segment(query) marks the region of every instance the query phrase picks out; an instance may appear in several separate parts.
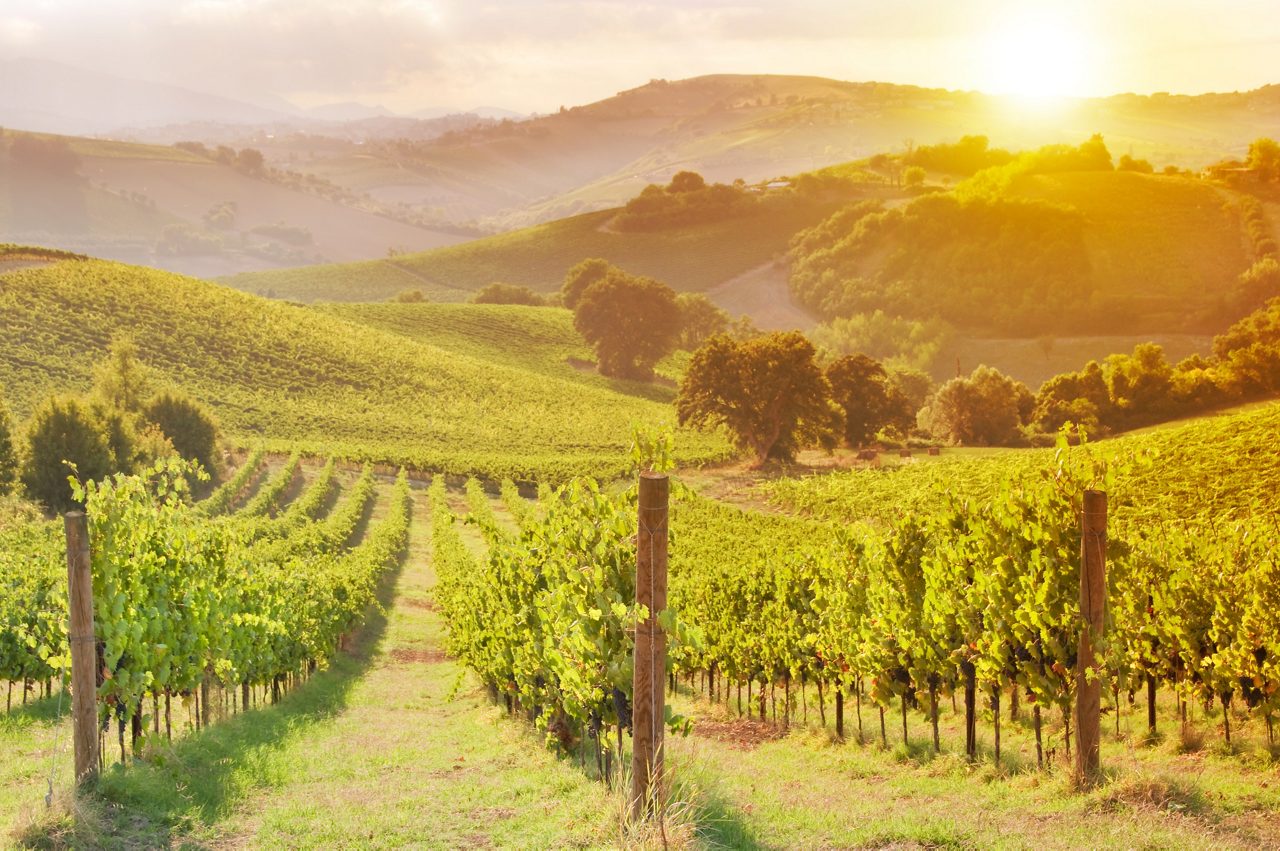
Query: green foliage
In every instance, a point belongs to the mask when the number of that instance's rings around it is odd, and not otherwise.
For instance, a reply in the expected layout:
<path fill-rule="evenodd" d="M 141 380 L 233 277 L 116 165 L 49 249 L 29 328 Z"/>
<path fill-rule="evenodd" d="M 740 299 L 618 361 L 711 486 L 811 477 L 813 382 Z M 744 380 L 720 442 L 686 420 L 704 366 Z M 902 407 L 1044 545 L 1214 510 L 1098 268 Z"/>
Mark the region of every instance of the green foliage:
<path fill-rule="evenodd" d="M 212 415 L 206 408 L 179 391 L 168 390 L 153 397 L 145 404 L 141 412 L 144 420 L 157 426 L 181 458 L 197 462 L 211 477 L 219 471 L 218 430 Z"/>
<path fill-rule="evenodd" d="M 145 401 L 149 398 L 152 392 L 152 377 L 149 369 L 140 361 L 138 345 L 127 336 L 118 336 L 113 338 L 105 358 L 98 363 L 94 370 L 93 396 L 114 410 L 129 414 L 137 414 L 141 412 Z"/>
<path fill-rule="evenodd" d="M 21 479 L 27 494 L 53 512 L 62 513 L 78 506 L 67 478 L 74 475 L 83 481 L 100 479 L 119 469 L 102 422 L 88 406 L 71 397 L 49 397 L 33 414 L 27 428 L 26 448 L 21 469 Z"/>
<path fill-rule="evenodd" d="M 561 301 L 564 307 L 574 311 L 582 296 L 591 285 L 603 279 L 611 272 L 620 272 L 607 261 L 600 258 L 589 258 L 578 263 L 568 270 L 560 289 Z"/>
<path fill-rule="evenodd" d="M 1261 179 L 1268 181 L 1280 180 L 1280 143 L 1271 138 L 1261 137 L 1252 142 L 1248 150 L 1247 161 L 1249 166 L 1257 171 Z"/>
<path fill-rule="evenodd" d="M 200 511 L 210 516 L 225 514 L 244 493 L 252 481 L 260 473 L 260 466 L 265 456 L 265 450 L 260 446 L 252 451 L 233 475 L 198 505 Z"/>
<path fill-rule="evenodd" d="M 479 290 L 470 300 L 473 304 L 510 304 L 532 306 L 542 306 L 546 303 L 543 297 L 528 287 L 499 283 L 493 283 Z"/>
<path fill-rule="evenodd" d="M 728 331 L 730 323 L 728 314 L 717 306 L 701 293 L 680 293 L 676 298 L 676 303 L 679 313 L 680 332 L 677 344 L 679 348 L 688 351 L 693 351 L 710 337 Z"/>
<path fill-rule="evenodd" d="M 760 211 L 760 202 L 758 197 L 748 193 L 744 187 L 717 183 L 708 185 L 701 176 L 693 172 L 684 171 L 675 174 L 667 187 L 649 185 L 637 197 L 630 200 L 613 220 L 613 227 L 620 231 L 657 231 L 687 227 L 750 215 Z"/>
<path fill-rule="evenodd" d="M 957 377 L 943 384 L 920 411 L 919 417 L 922 427 L 939 439 L 962 445 L 995 446 L 1010 445 L 1018 441 L 1021 427 L 1030 417 L 1035 398 L 1024 385 L 988 366 L 979 366 L 967 377 Z"/>
<path fill-rule="evenodd" d="M 14 439 L 12 419 L 4 400 L 0 397 L 0 497 L 10 493 L 17 479 L 19 463 Z"/>
<path fill-rule="evenodd" d="M 644 380 L 652 377 L 654 364 L 673 349 L 680 330 L 680 316 L 673 289 L 652 279 L 632 277 L 611 269 L 603 277 L 586 287 L 574 305 L 574 327 L 595 350 L 600 371 L 603 375 Z"/>
<path fill-rule="evenodd" d="M 938 319 L 920 321 L 891 316 L 879 309 L 869 313 L 859 313 L 844 317 L 838 317 L 817 326 L 808 334 L 815 344 L 828 357 L 858 354 L 922 370 L 930 370 L 942 348 L 951 340 L 954 332 L 946 323 Z"/>
<path fill-rule="evenodd" d="M 854 204 L 819 228 L 798 235 L 791 250 L 791 289 L 796 299 L 827 319 L 880 310 L 889 315 L 923 319 L 936 316 L 964 328 L 1025 332 L 1086 322 L 1091 286 L 1082 218 L 1075 211 L 1038 201 L 938 194 L 922 196 L 905 207 L 880 211 L 865 202 Z"/>
<path fill-rule="evenodd" d="M 451 653 L 477 672 L 490 689 L 530 712 L 539 727 L 564 746 L 579 737 L 606 738 L 613 730 L 630 725 L 634 629 L 644 612 L 635 602 L 634 576 L 636 516 L 633 492 L 610 497 L 594 481 L 574 480 L 545 501 L 542 516 L 526 515 L 517 537 L 498 528 L 482 494 L 469 500 L 474 512 L 468 521 L 478 525 L 488 544 L 486 556 L 476 558 L 461 540 L 440 479 L 431 485 L 433 561 L 439 580 L 435 594 L 449 627 L 447 643 Z M 658 613 L 678 649 L 682 631 L 669 611 Z"/>
<path fill-rule="evenodd" d="M 1013 157 L 1007 150 L 990 148 L 988 137 L 980 135 L 967 135 L 955 143 L 943 143 L 915 147 L 902 158 L 906 165 L 954 175 L 969 176 L 986 168 L 1004 165 L 1012 161 Z"/>
<path fill-rule="evenodd" d="M 832 445 L 839 420 L 829 401 L 829 386 L 816 362 L 814 346 L 799 332 L 777 332 L 739 342 L 725 335 L 714 336 L 695 353 L 681 383 L 676 405 L 680 425 L 723 426 L 731 433 L 738 448 L 749 452 L 758 465 L 769 459 L 791 460 L 802 446 L 817 443 Z"/>
<path fill-rule="evenodd" d="M 905 435 L 914 424 L 916 410 L 892 382 L 881 364 L 866 355 L 845 355 L 828 366 L 826 372 L 833 400 L 843 413 L 843 436 L 850 447 L 859 447 L 870 443 L 881 429 L 888 428 Z"/>
<path fill-rule="evenodd" d="M 1154 173 L 1154 168 L 1148 160 L 1134 158 L 1127 154 L 1121 156 L 1116 165 L 1116 170 L 1121 171 L 1131 171 L 1139 173 L 1150 174 Z"/>
<path fill-rule="evenodd" d="M 211 676 L 226 686 L 267 683 L 286 673 L 299 673 L 327 658 L 373 603 L 377 576 L 398 561 L 406 546 L 411 496 L 406 477 L 399 476 L 388 512 L 355 550 L 319 546 L 322 537 L 295 533 L 285 545 L 264 549 L 233 524 L 209 521 L 187 503 L 186 479 L 192 467 L 176 461 L 159 464 L 142 476 L 117 476 L 88 484 L 77 493 L 89 515 L 96 631 L 103 644 L 105 679 L 99 689 L 99 712 L 125 721 L 143 711 L 145 697 L 162 694 L 188 694 Z M 53 657 L 66 653 L 64 644 L 50 648 Z M 0 629 L 0 641 L 10 633 Z"/>

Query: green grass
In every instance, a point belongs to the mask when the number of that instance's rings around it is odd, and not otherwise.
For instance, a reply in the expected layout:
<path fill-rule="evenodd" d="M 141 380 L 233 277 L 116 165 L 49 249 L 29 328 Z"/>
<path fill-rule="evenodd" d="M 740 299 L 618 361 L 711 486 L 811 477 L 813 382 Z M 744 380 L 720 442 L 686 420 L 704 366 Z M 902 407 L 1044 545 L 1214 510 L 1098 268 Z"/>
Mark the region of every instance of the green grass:
<path fill-rule="evenodd" d="M 514 355 L 487 361 L 474 346 L 452 351 L 445 342 L 437 346 L 305 308 L 266 300 L 168 273 L 104 262 L 65 262 L 0 275 L 0 311 L 5 315 L 6 333 L 0 340 L 0 380 L 8 404 L 21 419 L 49 392 L 80 392 L 89 388 L 92 365 L 103 356 L 114 333 L 134 336 L 144 361 L 165 382 L 175 383 L 212 408 L 229 438 L 245 446 L 263 440 L 269 450 L 377 461 L 496 478 L 561 479 L 578 472 L 609 476 L 625 469 L 633 423 L 673 422 L 667 388 L 632 386 L 551 375 L 541 368 L 520 367 Z M 680 439 L 680 456 L 689 463 L 724 456 L 728 447 L 720 438 L 685 432 Z"/>
<path fill-rule="evenodd" d="M 859 744 L 856 701 L 846 700 L 845 742 L 834 738 L 834 698 L 826 695 L 826 728 L 820 725 L 816 689 L 809 686 L 805 724 L 797 691 L 790 734 L 762 722 L 737 720 L 736 710 L 697 699 L 683 686 L 674 708 L 695 718 L 694 733 L 687 738 L 668 738 L 668 748 L 679 775 L 729 812 L 739 814 L 739 822 L 703 825 L 704 834 L 718 826 L 722 843 L 731 847 L 918 847 L 1007 848 L 1253 847 L 1275 842 L 1274 827 L 1280 815 L 1280 791 L 1274 784 L 1278 764 L 1253 737 L 1248 754 L 1227 753 L 1210 740 L 1199 750 L 1181 754 L 1173 706 L 1163 706 L 1160 723 L 1166 737 L 1146 742 L 1144 706 L 1130 708 L 1123 699 L 1119 736 L 1111 712 L 1103 718 L 1102 761 L 1108 782 L 1095 791 L 1080 793 L 1072 789 L 1060 722 L 1046 714 L 1045 747 L 1054 750 L 1045 772 L 1038 771 L 1029 707 L 1022 707 L 1018 722 L 1010 721 L 1006 704 L 1001 725 L 1001 765 L 993 762 L 994 735 L 989 711 L 979 718 L 979 762 L 964 760 L 964 721 L 943 698 L 940 711 L 941 754 L 934 756 L 927 719 L 920 712 L 909 712 L 908 744 L 902 742 L 901 717 L 895 705 L 886 714 L 888 749 L 881 746 L 878 710 L 866 702 L 862 708 L 864 743 Z"/>
<path fill-rule="evenodd" d="M 519 283 L 547 293 L 559 287 L 568 269 L 585 258 L 602 257 L 630 272 L 654 277 L 681 291 L 703 291 L 769 261 L 786 250 L 792 234 L 821 220 L 835 205 L 800 200 L 793 206 L 770 207 L 760 215 L 669 231 L 649 233 L 617 233 L 606 227 L 616 211 L 590 213 L 423 253 L 398 256 L 390 260 L 240 274 L 224 280 L 231 286 L 253 292 L 272 290 L 277 296 L 300 300 L 383 301 L 402 290 L 416 288 L 434 300 L 463 301 L 471 292 L 493 282 Z M 404 276 L 388 270 L 389 265 L 418 277 L 406 284 Z"/>

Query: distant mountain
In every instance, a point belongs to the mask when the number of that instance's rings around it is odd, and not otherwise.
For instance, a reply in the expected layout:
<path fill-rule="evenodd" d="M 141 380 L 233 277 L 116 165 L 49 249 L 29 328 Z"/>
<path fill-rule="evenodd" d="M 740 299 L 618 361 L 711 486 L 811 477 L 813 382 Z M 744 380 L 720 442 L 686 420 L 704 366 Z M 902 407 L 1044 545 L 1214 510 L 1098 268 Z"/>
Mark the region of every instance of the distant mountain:
<path fill-rule="evenodd" d="M 479 106 L 468 111 L 469 114 L 475 115 L 480 117 L 500 120 L 504 119 L 517 120 L 521 120 L 528 117 L 526 114 L 517 112 L 506 108 L 489 106 Z"/>
<path fill-rule="evenodd" d="M 310 108 L 304 111 L 307 117 L 323 121 L 358 121 L 372 118 L 393 117 L 400 117 L 397 113 L 380 105 L 368 105 L 356 102 L 342 102 L 322 105 Z"/>
<path fill-rule="evenodd" d="M 36 131 L 78 135 L 105 134 L 125 126 L 150 126 L 199 121 L 241 124 L 269 122 L 286 118 L 287 113 L 231 99 L 174 86 L 128 79 L 98 72 L 92 72 L 49 60 L 20 58 L 0 61 L 0 126 Z"/>

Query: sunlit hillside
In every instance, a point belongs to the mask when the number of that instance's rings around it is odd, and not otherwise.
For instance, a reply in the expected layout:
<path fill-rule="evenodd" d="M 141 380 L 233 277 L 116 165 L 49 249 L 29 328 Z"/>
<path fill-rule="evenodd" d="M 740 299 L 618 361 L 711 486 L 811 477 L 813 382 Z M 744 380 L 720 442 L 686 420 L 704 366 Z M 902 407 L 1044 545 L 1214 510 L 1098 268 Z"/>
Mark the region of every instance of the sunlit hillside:
<path fill-rule="evenodd" d="M 624 469 L 632 424 L 671 422 L 668 391 L 553 375 L 543 366 L 520 366 L 513 355 L 489 359 L 483 346 L 471 345 L 460 328 L 439 337 L 424 332 L 412 339 L 307 309 L 269 301 L 170 273 L 98 261 L 68 261 L 0 274 L 0 304 L 7 332 L 0 338 L 0 384 L 14 413 L 23 418 L 50 392 L 81 392 L 89 385 L 91 369 L 116 334 L 130 335 L 162 380 L 179 385 L 214 410 L 229 438 L 241 445 L 265 439 L 269 446 L 465 473 L 522 478 L 561 478 L 576 472 L 606 474 Z M 690 434 L 683 438 L 681 452 L 688 460 L 720 456 L 725 448 L 719 439 Z M 494 340 L 492 329 L 477 336 Z"/>

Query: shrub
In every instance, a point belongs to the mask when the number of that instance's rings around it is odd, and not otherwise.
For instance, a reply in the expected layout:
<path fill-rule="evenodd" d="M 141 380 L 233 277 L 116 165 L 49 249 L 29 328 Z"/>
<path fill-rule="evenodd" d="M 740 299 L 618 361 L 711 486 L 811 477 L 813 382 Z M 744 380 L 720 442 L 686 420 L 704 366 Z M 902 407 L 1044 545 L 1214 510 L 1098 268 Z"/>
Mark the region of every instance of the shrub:
<path fill-rule="evenodd" d="M 196 461 L 212 476 L 216 473 L 219 457 L 217 444 L 218 432 L 216 422 L 208 410 L 187 396 L 177 391 L 166 391 L 156 396 L 148 402 L 142 413 L 146 421 L 154 425 L 169 442 L 176 453 L 184 459 Z"/>
<path fill-rule="evenodd" d="M 50 397 L 33 414 L 27 432 L 27 447 L 21 470 L 21 480 L 29 496 L 53 512 L 61 513 L 77 507 L 67 478 L 74 473 L 81 481 L 98 480 L 116 471 L 112 448 L 102 424 L 88 406 L 73 398 Z"/>
<path fill-rule="evenodd" d="M 470 299 L 473 304 L 508 304 L 532 306 L 543 306 L 547 303 L 544 298 L 529 287 L 495 282 L 482 288 Z"/>

